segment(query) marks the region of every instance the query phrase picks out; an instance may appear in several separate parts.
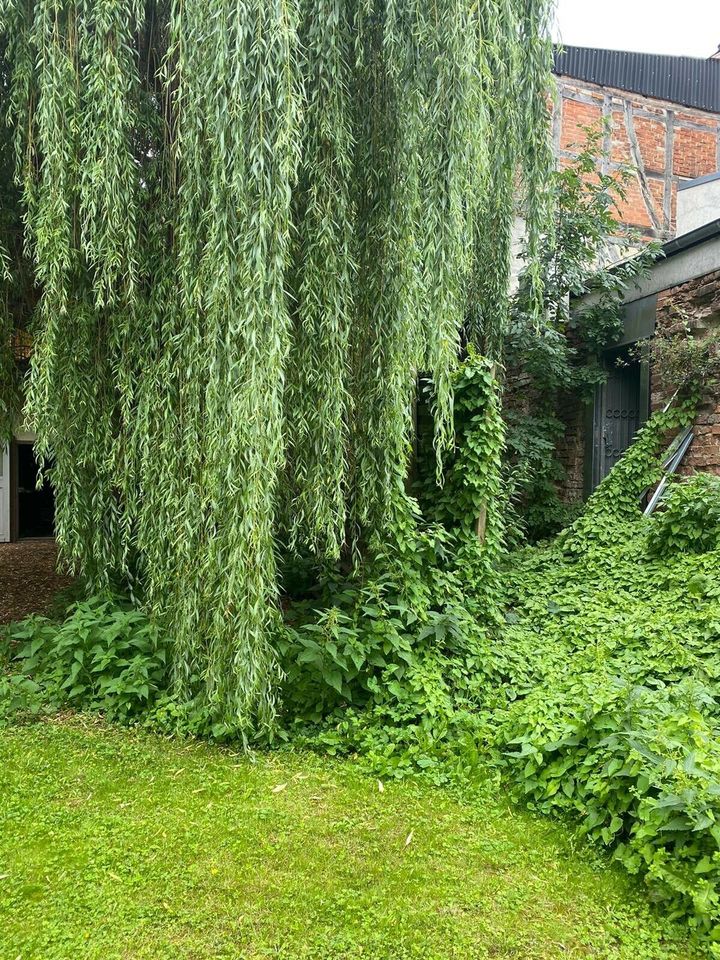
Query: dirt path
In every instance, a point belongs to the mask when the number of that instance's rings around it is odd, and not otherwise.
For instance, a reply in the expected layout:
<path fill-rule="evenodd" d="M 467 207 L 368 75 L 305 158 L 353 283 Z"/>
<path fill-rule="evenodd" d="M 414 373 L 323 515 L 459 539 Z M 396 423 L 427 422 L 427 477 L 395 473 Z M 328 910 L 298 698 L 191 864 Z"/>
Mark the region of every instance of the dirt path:
<path fill-rule="evenodd" d="M 26 540 L 15 543 L 0 543 L 0 624 L 21 619 L 32 613 L 46 613 L 56 593 L 71 583 L 72 578 L 56 573 L 56 544 L 50 540 Z"/>

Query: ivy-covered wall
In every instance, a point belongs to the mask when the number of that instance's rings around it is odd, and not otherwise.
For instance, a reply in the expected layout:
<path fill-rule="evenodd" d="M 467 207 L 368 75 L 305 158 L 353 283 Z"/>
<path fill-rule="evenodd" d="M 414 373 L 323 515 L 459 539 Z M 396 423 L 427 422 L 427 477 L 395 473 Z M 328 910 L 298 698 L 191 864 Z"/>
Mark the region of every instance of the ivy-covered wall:
<path fill-rule="evenodd" d="M 720 269 L 662 292 L 658 296 L 656 323 L 656 332 L 671 336 L 690 336 L 696 338 L 706 338 L 720 333 Z M 699 470 L 720 475 L 720 402 L 716 396 L 707 396 L 699 409 L 694 426 L 695 437 L 681 468 L 681 473 L 688 474 Z M 661 409 L 667 401 L 670 388 L 664 381 L 663 372 L 656 362 L 651 369 L 651 406 L 653 410 Z"/>

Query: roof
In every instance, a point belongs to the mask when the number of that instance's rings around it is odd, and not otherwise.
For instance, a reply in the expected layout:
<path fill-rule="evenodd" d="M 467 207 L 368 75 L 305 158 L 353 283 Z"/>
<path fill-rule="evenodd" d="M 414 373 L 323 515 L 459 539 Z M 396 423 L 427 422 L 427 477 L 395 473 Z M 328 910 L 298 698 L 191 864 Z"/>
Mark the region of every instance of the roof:
<path fill-rule="evenodd" d="M 662 248 L 666 259 L 686 250 L 690 249 L 720 236 L 720 219 L 717 219 L 701 226 L 692 231 L 666 242 Z"/>
<path fill-rule="evenodd" d="M 556 74 L 584 80 L 602 86 L 608 86 L 710 112 L 720 113 L 720 59 L 705 59 L 568 46 L 556 48 L 554 70 Z"/>

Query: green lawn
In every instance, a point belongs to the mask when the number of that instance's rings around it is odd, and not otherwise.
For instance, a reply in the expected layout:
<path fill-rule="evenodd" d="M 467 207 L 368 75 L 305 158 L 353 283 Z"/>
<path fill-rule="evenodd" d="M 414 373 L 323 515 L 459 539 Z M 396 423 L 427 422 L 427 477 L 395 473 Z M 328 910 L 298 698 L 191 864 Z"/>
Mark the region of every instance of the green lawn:
<path fill-rule="evenodd" d="M 282 753 L 251 760 L 206 745 L 173 743 L 151 736 L 74 720 L 0 730 L 0 959 L 31 960 L 266 958 L 329 960 L 433 960 L 487 958 L 677 958 L 695 957 L 680 931 L 652 914 L 641 891 L 613 869 L 572 848 L 568 830 L 508 807 L 501 799 L 462 803 L 447 794 L 418 784 L 386 784 L 384 790 L 350 764 Z"/>

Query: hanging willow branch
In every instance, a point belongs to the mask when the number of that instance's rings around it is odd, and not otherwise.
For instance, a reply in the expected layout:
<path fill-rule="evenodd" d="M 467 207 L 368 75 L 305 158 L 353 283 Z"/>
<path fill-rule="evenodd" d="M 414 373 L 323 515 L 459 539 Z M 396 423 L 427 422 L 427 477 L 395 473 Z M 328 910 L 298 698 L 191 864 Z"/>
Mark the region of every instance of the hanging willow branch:
<path fill-rule="evenodd" d="M 404 489 L 412 436 L 412 405 L 419 371 L 431 378 L 438 459 L 453 445 L 452 377 L 470 297 L 477 338 L 497 343 L 504 320 L 512 215 L 523 195 L 533 237 L 546 225 L 544 181 L 549 165 L 544 101 L 549 75 L 548 0 L 0 0 L 3 97 L 13 136 L 0 146 L 13 159 L 39 297 L 27 412 L 36 426 L 40 454 L 53 459 L 58 539 L 64 558 L 96 588 L 119 580 L 130 585 L 174 636 L 174 677 L 179 695 L 203 699 L 219 720 L 249 732 L 272 721 L 276 669 L 272 635 L 278 620 L 276 553 L 279 545 L 332 558 L 388 532 L 407 505 Z"/>

